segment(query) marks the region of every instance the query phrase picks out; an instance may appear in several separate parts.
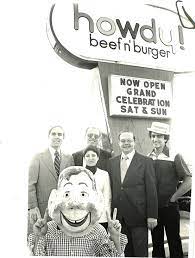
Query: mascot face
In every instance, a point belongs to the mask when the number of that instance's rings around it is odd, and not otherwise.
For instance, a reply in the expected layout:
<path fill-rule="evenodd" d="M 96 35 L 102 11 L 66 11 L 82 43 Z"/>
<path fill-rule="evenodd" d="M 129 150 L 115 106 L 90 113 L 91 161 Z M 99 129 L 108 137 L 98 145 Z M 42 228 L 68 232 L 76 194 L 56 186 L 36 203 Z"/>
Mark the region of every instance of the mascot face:
<path fill-rule="evenodd" d="M 95 223 L 99 220 L 103 207 L 103 198 L 101 193 L 97 192 L 94 178 L 92 173 L 88 170 L 82 167 L 69 167 L 61 172 L 59 179 L 58 185 L 58 189 L 52 191 L 49 200 L 48 205 L 50 217 L 55 220 L 58 225 L 63 232 L 67 235 L 72 236 L 80 236 L 84 235 L 90 231 Z"/>

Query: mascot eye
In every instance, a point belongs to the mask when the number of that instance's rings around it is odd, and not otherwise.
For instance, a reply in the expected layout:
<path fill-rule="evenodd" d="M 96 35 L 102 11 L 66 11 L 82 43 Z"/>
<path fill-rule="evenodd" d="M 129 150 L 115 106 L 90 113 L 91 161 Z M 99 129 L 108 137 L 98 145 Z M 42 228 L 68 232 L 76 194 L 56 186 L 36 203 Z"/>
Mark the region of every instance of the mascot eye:
<path fill-rule="evenodd" d="M 64 196 L 67 197 L 69 197 L 69 192 L 65 192 Z"/>
<path fill-rule="evenodd" d="M 81 192 L 81 197 L 88 197 L 90 195 L 86 192 Z"/>

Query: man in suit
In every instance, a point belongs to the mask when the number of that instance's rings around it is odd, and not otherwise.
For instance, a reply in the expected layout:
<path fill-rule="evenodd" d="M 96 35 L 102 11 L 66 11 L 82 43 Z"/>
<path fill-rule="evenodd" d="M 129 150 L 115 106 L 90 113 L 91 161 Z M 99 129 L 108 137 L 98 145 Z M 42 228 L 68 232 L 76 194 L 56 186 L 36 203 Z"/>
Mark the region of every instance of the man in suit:
<path fill-rule="evenodd" d="M 86 137 L 87 146 L 91 145 L 97 147 L 98 147 L 99 143 L 101 139 L 101 133 L 99 129 L 94 127 L 88 127 L 86 131 L 85 137 Z M 100 153 L 99 159 L 97 163 L 97 167 L 103 170 L 107 170 L 108 161 L 111 156 L 111 153 L 104 150 L 100 148 L 98 148 Z M 78 166 L 83 166 L 85 167 L 86 165 L 83 159 L 83 151 L 85 150 L 82 150 L 75 153 L 73 153 L 73 157 L 75 165 Z"/>
<path fill-rule="evenodd" d="M 125 250 L 125 256 L 132 257 L 148 257 L 148 228 L 152 230 L 157 224 L 157 209 L 158 211 L 157 197 L 154 168 L 151 159 L 138 153 L 135 149 L 135 138 L 132 132 L 128 131 L 125 131 L 119 134 L 119 144 L 122 154 L 110 159 L 109 164 L 109 172 L 111 181 L 112 197 L 112 208 L 117 208 L 118 212 L 117 217 L 121 223 L 122 227 L 122 232 L 128 236 L 128 243 Z"/>
<path fill-rule="evenodd" d="M 39 217 L 44 215 L 46 207 L 47 209 L 48 200 L 51 190 L 57 188 L 58 177 L 59 173 L 64 169 L 70 166 L 74 165 L 73 159 L 71 155 L 64 154 L 60 148 L 62 143 L 64 139 L 64 129 L 60 126 L 55 126 L 50 129 L 48 134 L 49 144 L 49 148 L 42 152 L 36 155 L 33 159 L 30 165 L 29 171 L 28 192 L 28 202 L 29 218 L 32 225 Z"/>

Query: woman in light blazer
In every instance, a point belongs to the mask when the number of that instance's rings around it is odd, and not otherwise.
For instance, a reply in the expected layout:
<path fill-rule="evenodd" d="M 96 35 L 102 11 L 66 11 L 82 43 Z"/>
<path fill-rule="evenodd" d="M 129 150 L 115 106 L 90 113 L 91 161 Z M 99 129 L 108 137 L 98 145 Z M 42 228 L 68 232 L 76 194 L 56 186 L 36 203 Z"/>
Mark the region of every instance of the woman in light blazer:
<path fill-rule="evenodd" d="M 99 223 L 104 226 L 104 227 L 106 230 L 108 225 L 107 220 L 106 211 L 108 211 L 110 215 L 111 209 L 111 191 L 110 180 L 108 172 L 104 170 L 102 170 L 97 167 L 97 163 L 99 159 L 99 151 L 97 147 L 90 145 L 83 151 L 84 163 L 86 164 L 86 168 L 90 170 L 94 175 L 96 183 L 97 186 L 102 193 L 103 194 L 104 202 L 104 207 Z"/>

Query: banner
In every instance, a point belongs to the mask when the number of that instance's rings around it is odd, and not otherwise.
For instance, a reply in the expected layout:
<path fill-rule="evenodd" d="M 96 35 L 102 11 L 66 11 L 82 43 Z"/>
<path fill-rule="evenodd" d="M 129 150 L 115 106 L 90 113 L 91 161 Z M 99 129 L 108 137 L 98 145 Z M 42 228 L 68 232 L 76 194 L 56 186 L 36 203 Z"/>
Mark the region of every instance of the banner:
<path fill-rule="evenodd" d="M 108 78 L 109 100 L 109 110 L 111 116 L 117 115 L 118 116 L 127 116 L 146 117 L 167 118 L 171 118 L 172 96 L 172 92 L 171 83 L 167 81 L 163 81 L 143 78 L 130 77 L 118 75 L 112 75 Z"/>

